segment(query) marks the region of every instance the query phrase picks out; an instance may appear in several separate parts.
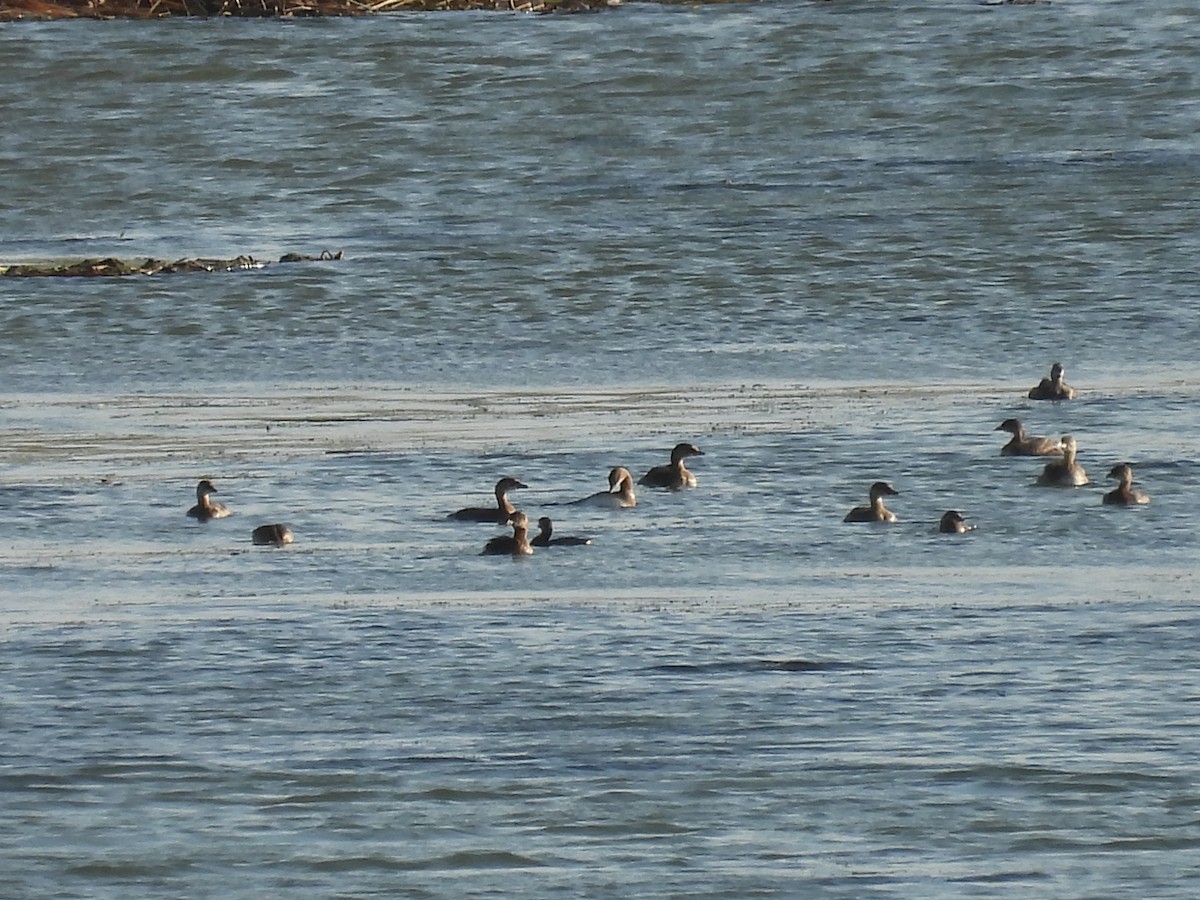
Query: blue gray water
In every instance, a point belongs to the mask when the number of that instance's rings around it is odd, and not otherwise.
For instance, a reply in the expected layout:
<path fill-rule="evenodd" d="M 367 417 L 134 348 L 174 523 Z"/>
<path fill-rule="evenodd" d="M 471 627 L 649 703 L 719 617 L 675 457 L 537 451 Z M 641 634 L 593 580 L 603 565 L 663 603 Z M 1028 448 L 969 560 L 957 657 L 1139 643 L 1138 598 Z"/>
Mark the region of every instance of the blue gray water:
<path fill-rule="evenodd" d="M 24 24 L 0 29 L 0 264 L 93 256 L 176 257 L 344 250 L 347 258 L 215 275 L 96 280 L 0 279 L 0 897 L 417 896 L 1191 897 L 1200 867 L 1200 790 L 1196 749 L 1198 396 L 1200 14 L 1191 3 L 1065 2 L 1001 7 L 938 0 L 625 8 L 598 16 L 402 15 L 369 21 Z M 523 478 L 519 506 L 595 543 L 515 561 L 477 555 L 496 528 L 447 522 L 449 510 L 485 502 L 502 474 Z M 681 439 L 701 444 L 695 492 L 640 491 L 637 509 L 610 513 L 561 504 L 601 489 L 613 464 L 643 472 Z M 1038 434 L 1075 434 L 1093 484 L 1072 491 L 1035 488 L 1038 461 L 1000 458 L 996 423 L 1015 415 Z M 898 525 L 853 527 L 840 520 L 878 477 L 895 483 Z M 1139 510 L 1102 507 L 1108 468 L 1127 460 L 1154 502 Z M 235 515 L 203 526 L 183 517 L 198 478 L 211 477 Z M 1056 359 L 1081 397 L 1056 405 L 1024 398 Z M 252 526 L 286 520 L 298 539 L 283 551 L 251 546 Z M 959 508 L 979 530 L 947 539 L 933 528 L 944 509 Z"/>

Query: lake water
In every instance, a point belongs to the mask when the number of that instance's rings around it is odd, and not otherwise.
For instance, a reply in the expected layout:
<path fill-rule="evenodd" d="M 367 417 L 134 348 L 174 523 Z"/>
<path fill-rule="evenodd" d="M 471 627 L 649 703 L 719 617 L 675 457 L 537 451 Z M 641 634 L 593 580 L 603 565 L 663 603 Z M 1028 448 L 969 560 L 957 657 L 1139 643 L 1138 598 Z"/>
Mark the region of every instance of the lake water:
<path fill-rule="evenodd" d="M 628 6 L 599 16 L 423 14 L 354 21 L 68 22 L 0 27 L 0 264 L 93 257 L 223 257 L 345 250 L 346 258 L 211 275 L 0 281 L 0 897 L 39 897 L 1192 897 L 1200 870 L 1198 527 L 1200 401 L 1200 12 L 1189 2 L 1067 2 L 1022 7 L 935 1 Z M 447 521 L 454 508 L 487 503 L 500 475 L 521 477 L 518 506 L 594 543 L 513 560 L 478 555 L 500 527 Z M 682 439 L 700 444 L 696 491 L 640 490 L 636 509 L 607 512 L 562 504 L 601 489 L 614 464 L 643 473 Z M 997 423 L 1013 415 L 1038 434 L 1075 434 L 1092 484 L 1069 491 L 1034 487 L 1039 460 L 1000 458 Z M 1102 506 L 1110 466 L 1128 461 L 1153 503 L 1135 510 Z M 878 478 L 895 484 L 893 527 L 842 523 Z M 1081 396 L 1057 405 L 1024 397 L 1057 359 Z M 206 476 L 235 515 L 202 525 L 183 515 Z M 284 520 L 297 541 L 283 550 L 251 546 L 251 528 Z M 966 536 L 937 535 L 938 515 L 954 507 L 979 528 Z"/>

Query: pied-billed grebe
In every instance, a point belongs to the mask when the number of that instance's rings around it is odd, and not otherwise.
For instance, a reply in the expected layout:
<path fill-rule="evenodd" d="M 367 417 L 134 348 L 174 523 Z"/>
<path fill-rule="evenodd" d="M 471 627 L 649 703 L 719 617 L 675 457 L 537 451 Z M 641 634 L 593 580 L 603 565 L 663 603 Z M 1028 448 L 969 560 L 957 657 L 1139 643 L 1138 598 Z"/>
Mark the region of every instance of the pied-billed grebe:
<path fill-rule="evenodd" d="M 1108 477 L 1119 480 L 1119 486 L 1114 490 L 1103 495 L 1102 502 L 1107 505 L 1143 505 L 1151 503 L 1148 495 L 1132 486 L 1133 478 L 1133 471 L 1131 465 L 1122 463 L 1115 466 L 1108 472 Z"/>
<path fill-rule="evenodd" d="M 533 549 L 528 539 L 528 520 L 526 514 L 522 512 L 514 512 L 506 518 L 506 523 L 511 525 L 513 529 L 513 535 L 502 535 L 494 537 L 485 544 L 482 555 L 510 555 L 514 557 L 528 556 L 533 554 Z"/>
<path fill-rule="evenodd" d="M 230 509 L 222 503 L 212 500 L 210 494 L 218 492 L 215 486 L 209 479 L 199 481 L 196 490 L 197 503 L 187 511 L 187 516 L 195 518 L 201 522 L 206 522 L 212 519 L 224 518 L 232 514 Z"/>
<path fill-rule="evenodd" d="M 1046 464 L 1036 483 L 1041 486 L 1066 487 L 1082 486 L 1089 483 L 1089 479 L 1083 467 L 1076 462 L 1077 446 L 1075 439 L 1070 435 L 1064 435 L 1061 440 L 1064 459 Z"/>
<path fill-rule="evenodd" d="M 853 508 L 844 518 L 843 522 L 868 522 L 893 523 L 897 521 L 897 516 L 883 505 L 883 497 L 900 495 L 888 482 L 879 481 L 872 484 L 869 491 L 870 505 Z"/>
<path fill-rule="evenodd" d="M 574 536 L 552 537 L 553 531 L 553 523 L 550 517 L 542 517 L 538 519 L 539 532 L 530 543 L 534 546 L 538 547 L 587 545 L 592 543 L 591 537 Z"/>
<path fill-rule="evenodd" d="M 949 534 L 960 534 L 969 532 L 975 530 L 976 526 L 967 524 L 961 513 L 955 510 L 949 510 L 944 513 L 940 520 L 938 529 L 940 533 Z"/>
<path fill-rule="evenodd" d="M 598 492 L 576 501 L 572 501 L 572 505 L 583 505 L 615 509 L 634 508 L 637 504 L 632 476 L 628 469 L 621 467 L 614 467 L 608 475 L 609 490 Z"/>
<path fill-rule="evenodd" d="M 1027 436 L 1021 422 L 1014 418 L 1008 418 L 996 427 L 995 431 L 1005 431 L 1012 435 L 1011 440 L 1000 449 L 1000 456 L 1062 456 L 1061 440 L 1051 438 L 1034 436 Z"/>
<path fill-rule="evenodd" d="M 1050 374 L 1048 378 L 1043 378 L 1036 387 L 1032 388 L 1028 393 L 1029 399 L 1038 400 L 1064 400 L 1075 399 L 1076 391 L 1064 382 L 1065 370 L 1061 363 L 1055 362 L 1050 369 Z"/>
<path fill-rule="evenodd" d="M 294 535 L 292 531 L 287 525 L 279 523 L 257 526 L 252 533 L 252 542 L 256 545 L 271 545 L 280 547 L 294 542 Z"/>
<path fill-rule="evenodd" d="M 705 455 L 695 444 L 683 442 L 676 445 L 671 452 L 670 463 L 653 467 L 639 480 L 639 484 L 654 487 L 664 487 L 674 490 L 697 487 L 696 476 L 685 467 L 684 460 L 691 456 Z"/>
<path fill-rule="evenodd" d="M 508 492 L 514 489 L 526 488 L 526 485 L 517 479 L 509 477 L 503 477 L 497 483 L 494 491 L 497 503 L 495 507 L 470 507 L 461 509 L 449 514 L 448 518 L 459 521 L 486 522 L 500 524 L 507 524 L 508 519 L 516 510 L 507 497 Z"/>

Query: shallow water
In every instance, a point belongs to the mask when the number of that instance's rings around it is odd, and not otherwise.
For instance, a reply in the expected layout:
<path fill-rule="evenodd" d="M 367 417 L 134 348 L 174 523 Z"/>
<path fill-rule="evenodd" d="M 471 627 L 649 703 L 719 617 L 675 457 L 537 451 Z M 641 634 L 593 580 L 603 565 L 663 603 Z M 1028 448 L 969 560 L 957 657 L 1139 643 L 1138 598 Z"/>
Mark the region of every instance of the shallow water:
<path fill-rule="evenodd" d="M 1196 754 L 1188 708 L 1195 694 L 1175 676 L 1195 663 L 1193 610 L 1118 604 L 1072 607 L 942 609 L 849 607 L 835 610 L 636 609 L 553 603 L 524 607 L 289 611 L 249 622 L 235 611 L 207 622 L 25 631 L 10 640 L 6 678 L 20 697 L 7 751 L 23 762 L 5 773 L 7 855 L 19 861 L 18 894 L 110 894 L 125 886 L 153 892 L 261 896 L 264 891 L 426 896 L 680 894 L 722 895 L 937 896 L 1179 894 L 1196 871 Z"/>
<path fill-rule="evenodd" d="M 1060 3 L 1034 7 L 865 2 L 626 8 L 599 16 L 414 15 L 364 22 L 61 23 L 0 28 L 0 60 L 17 89 L 0 94 L 0 263 L 110 255 L 172 257 L 345 250 L 348 258 L 217 275 L 120 279 L 0 279 L 0 641 L 0 867 L 10 896 L 481 896 L 1190 897 L 1200 863 L 1200 808 L 1192 727 L 1196 666 L 1197 318 L 1197 14 L 1190 4 Z M 447 522 L 451 509 L 485 502 L 501 474 L 523 478 L 519 506 L 595 543 L 515 561 L 477 555 L 497 527 Z M 613 464 L 643 472 L 685 438 L 702 445 L 696 492 L 640 491 L 637 509 L 609 513 L 560 504 L 601 489 Z M 1000 458 L 996 423 L 1015 415 L 1038 434 L 1075 434 L 1093 484 L 1072 491 L 1034 488 L 1038 460 Z M 841 524 L 877 478 L 895 483 L 895 527 Z M 235 515 L 203 526 L 183 517 L 199 477 L 212 477 Z M 1129 460 L 1151 506 L 1103 508 L 1108 469 Z M 1060 358 L 1080 399 L 1036 404 L 1023 395 Z M 282 551 L 250 545 L 252 526 L 286 520 L 298 541 Z M 949 507 L 980 527 L 959 538 L 933 532 Z"/>

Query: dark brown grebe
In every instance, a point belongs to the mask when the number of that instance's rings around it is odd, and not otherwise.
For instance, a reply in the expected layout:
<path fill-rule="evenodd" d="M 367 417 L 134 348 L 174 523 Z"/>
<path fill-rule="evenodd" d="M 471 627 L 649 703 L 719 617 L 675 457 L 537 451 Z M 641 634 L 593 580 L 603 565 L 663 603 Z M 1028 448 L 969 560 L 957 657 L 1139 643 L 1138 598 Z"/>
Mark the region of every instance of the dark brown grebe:
<path fill-rule="evenodd" d="M 496 536 L 490 539 L 485 545 L 481 555 L 510 555 L 514 557 L 528 556 L 533 554 L 533 549 L 528 539 L 528 519 L 524 512 L 514 512 L 505 520 L 513 527 L 513 534 Z"/>
<path fill-rule="evenodd" d="M 1062 456 L 1061 440 L 1051 438 L 1035 436 L 1027 436 L 1021 422 L 1014 418 L 1008 418 L 996 427 L 995 431 L 1004 431 L 1010 433 L 1013 437 L 1000 449 L 1000 456 Z"/>
<path fill-rule="evenodd" d="M 515 478 L 505 477 L 499 480 L 495 487 L 496 507 L 470 507 L 461 509 L 449 514 L 448 518 L 459 521 L 484 522 L 500 524 L 506 524 L 509 518 L 516 510 L 507 497 L 508 492 L 514 489 L 527 488 L 525 484 Z"/>
<path fill-rule="evenodd" d="M 897 516 L 883 505 L 883 497 L 900 495 L 888 482 L 879 481 L 874 483 L 869 490 L 870 505 L 853 508 L 844 518 L 844 522 L 868 522 L 893 523 L 897 521 Z"/>
<path fill-rule="evenodd" d="M 538 547 L 587 545 L 592 543 L 592 539 L 588 537 L 575 536 L 553 537 L 553 523 L 550 517 L 542 517 L 538 519 L 539 532 L 531 541 L 532 546 Z"/>
<path fill-rule="evenodd" d="M 691 456 L 705 455 L 696 445 L 684 442 L 676 445 L 671 452 L 670 463 L 653 467 L 639 480 L 639 484 L 654 487 L 664 487 L 673 490 L 697 487 L 696 476 L 685 467 L 684 460 Z"/>
<path fill-rule="evenodd" d="M 969 532 L 975 530 L 976 526 L 967 524 L 961 513 L 955 510 L 949 510 L 944 513 L 941 518 L 939 524 L 939 532 L 947 534 L 960 534 Z"/>
<path fill-rule="evenodd" d="M 1118 464 L 1110 470 L 1107 477 L 1119 480 L 1119 486 L 1114 490 L 1103 495 L 1102 502 L 1106 505 L 1145 505 L 1150 503 L 1150 498 L 1146 493 L 1133 487 L 1133 471 L 1131 466 L 1127 464 Z"/>
<path fill-rule="evenodd" d="M 205 479 L 199 482 L 196 489 L 197 503 L 187 511 L 186 515 L 202 522 L 206 522 L 212 519 L 224 518 L 232 514 L 231 510 L 222 503 L 211 500 L 210 494 L 218 492 L 215 486 L 210 480 Z"/>
<path fill-rule="evenodd" d="M 1056 362 L 1051 365 L 1049 377 L 1041 380 L 1038 385 L 1028 391 L 1028 399 L 1039 400 L 1066 400 L 1075 399 L 1076 391 L 1064 382 L 1065 370 L 1061 363 Z"/>
<path fill-rule="evenodd" d="M 288 526 L 280 523 L 257 526 L 252 533 L 252 542 L 256 545 L 271 545 L 281 547 L 294 542 L 294 534 Z"/>

